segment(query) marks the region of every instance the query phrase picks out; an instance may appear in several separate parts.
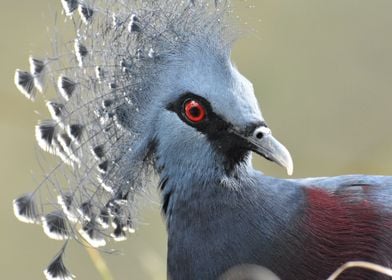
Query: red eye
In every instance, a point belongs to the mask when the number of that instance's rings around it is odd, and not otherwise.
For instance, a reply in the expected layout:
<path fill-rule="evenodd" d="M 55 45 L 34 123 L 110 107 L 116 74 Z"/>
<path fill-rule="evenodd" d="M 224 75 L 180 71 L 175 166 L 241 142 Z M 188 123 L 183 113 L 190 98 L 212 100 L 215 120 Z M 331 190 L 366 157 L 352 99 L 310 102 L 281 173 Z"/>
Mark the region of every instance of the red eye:
<path fill-rule="evenodd" d="M 205 119 L 206 113 L 205 108 L 198 102 L 194 100 L 189 100 L 185 102 L 184 107 L 184 112 L 186 117 L 189 121 L 197 123 Z"/>

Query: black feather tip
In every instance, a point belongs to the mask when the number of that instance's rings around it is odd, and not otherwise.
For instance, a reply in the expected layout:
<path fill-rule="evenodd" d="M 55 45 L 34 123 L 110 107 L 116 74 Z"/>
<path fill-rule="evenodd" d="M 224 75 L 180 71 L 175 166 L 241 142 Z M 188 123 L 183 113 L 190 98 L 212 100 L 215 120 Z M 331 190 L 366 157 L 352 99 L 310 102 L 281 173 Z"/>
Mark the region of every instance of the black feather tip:
<path fill-rule="evenodd" d="M 64 99 L 68 101 L 72 96 L 74 92 L 76 87 L 76 83 L 70 79 L 62 75 L 58 78 L 57 84 L 58 88 L 58 89 L 61 95 Z"/>
<path fill-rule="evenodd" d="M 87 223 L 86 223 L 79 232 L 84 239 L 92 246 L 96 248 L 105 246 L 106 242 L 102 233 L 99 229 L 98 226 L 95 221 L 91 221 Z"/>
<path fill-rule="evenodd" d="M 103 108 L 106 109 L 110 107 L 112 104 L 113 106 L 114 101 L 110 99 L 107 99 L 103 101 L 102 104 Z"/>
<path fill-rule="evenodd" d="M 67 149 L 71 149 L 70 148 L 72 142 L 72 139 L 69 137 L 67 133 L 63 133 L 59 135 L 58 136 L 58 140 L 63 148 Z"/>
<path fill-rule="evenodd" d="M 42 217 L 42 222 L 44 231 L 47 236 L 53 239 L 58 240 L 64 240 L 69 238 L 69 234 L 67 224 L 66 217 L 62 211 L 60 210 L 56 210 Z"/>
<path fill-rule="evenodd" d="M 17 69 L 15 73 L 14 80 L 16 86 L 21 93 L 28 99 L 33 101 L 35 97 L 34 82 L 34 76 L 30 73 L 26 71 L 22 71 L 18 69 Z"/>
<path fill-rule="evenodd" d="M 73 13 L 78 7 L 78 1 L 76 0 L 61 0 L 62 5 L 66 15 L 69 16 L 71 16 Z"/>
<path fill-rule="evenodd" d="M 78 159 L 73 150 L 72 145 L 72 140 L 70 136 L 66 133 L 62 133 L 57 136 L 57 137 L 58 144 L 60 145 L 65 154 L 66 158 L 65 162 L 68 163 L 70 160 L 74 162 L 80 163 L 80 159 Z"/>
<path fill-rule="evenodd" d="M 29 57 L 30 71 L 34 78 L 34 84 L 38 91 L 42 93 L 43 91 L 43 73 L 45 68 L 45 64 L 44 61 L 36 59 L 31 56 Z"/>
<path fill-rule="evenodd" d="M 56 129 L 56 122 L 53 120 L 44 120 L 46 121 L 41 121 L 35 128 L 35 132 L 36 140 L 39 146 L 45 151 L 52 152 L 50 153 L 55 153 L 55 148 L 53 144 L 53 141 Z"/>
<path fill-rule="evenodd" d="M 78 39 L 75 39 L 74 47 L 75 51 L 75 53 L 78 63 L 79 67 L 83 67 L 83 61 L 86 56 L 87 56 L 88 52 L 87 48 L 82 44 L 80 42 Z"/>
<path fill-rule="evenodd" d="M 93 212 L 93 206 L 90 201 L 86 201 L 81 204 L 77 210 L 83 219 L 83 220 L 87 221 L 91 221 L 94 213 Z"/>
<path fill-rule="evenodd" d="M 96 219 L 97 223 L 98 223 L 102 226 L 101 227 L 105 229 L 109 227 L 109 220 L 110 218 L 109 213 L 107 207 L 103 207 L 100 211 L 100 212 Z"/>
<path fill-rule="evenodd" d="M 104 147 L 103 145 L 100 145 L 93 147 L 91 150 L 94 156 L 98 159 L 102 159 L 105 155 L 104 151 Z"/>
<path fill-rule="evenodd" d="M 64 247 L 56 257 L 55 257 L 44 271 L 44 273 L 45 277 L 49 280 L 71 280 L 76 277 L 75 276 L 71 274 L 69 270 L 65 267 L 63 260 L 64 251 Z"/>
<path fill-rule="evenodd" d="M 111 235 L 111 236 L 114 240 L 119 242 L 121 241 L 125 241 L 127 238 L 125 229 L 123 225 L 119 224 L 118 223 L 115 229 Z"/>
<path fill-rule="evenodd" d="M 72 124 L 68 126 L 67 127 L 67 131 L 72 140 L 77 141 L 77 142 L 81 140 L 83 129 L 83 125 L 79 124 Z"/>
<path fill-rule="evenodd" d="M 99 163 L 97 167 L 99 172 L 103 174 L 105 174 L 108 170 L 109 166 L 109 162 L 110 161 L 106 160 L 104 161 L 100 163 Z"/>
<path fill-rule="evenodd" d="M 117 199 L 113 201 L 108 203 L 108 207 L 109 213 L 113 218 L 112 219 L 112 226 L 114 230 L 111 236 L 115 241 L 122 241 L 126 239 L 127 238 L 126 233 L 127 230 L 131 231 L 129 232 L 134 232 L 132 227 L 130 229 L 131 224 L 128 225 L 129 220 L 124 207 L 126 207 L 127 203 L 127 200 L 123 199 Z"/>
<path fill-rule="evenodd" d="M 71 222 L 76 222 L 78 221 L 77 217 L 73 211 L 72 212 L 73 195 L 70 193 L 64 193 L 63 195 L 60 195 L 57 197 L 57 201 L 60 206 L 61 206 L 64 213 Z"/>
<path fill-rule="evenodd" d="M 94 13 L 93 9 L 90 8 L 83 4 L 79 4 L 78 8 L 79 14 L 82 20 L 86 25 L 90 24 Z"/>
<path fill-rule="evenodd" d="M 39 217 L 33 194 L 32 193 L 28 193 L 21 196 L 14 200 L 13 201 L 13 206 L 14 214 L 17 218 L 19 220 L 26 223 L 38 223 L 39 221 Z"/>
<path fill-rule="evenodd" d="M 48 101 L 47 100 L 46 105 L 51 116 L 54 120 L 59 121 L 60 121 L 62 113 L 64 109 L 64 104 L 52 101 Z"/>
<path fill-rule="evenodd" d="M 104 78 L 104 72 L 101 66 L 96 66 L 95 69 L 96 78 L 97 78 L 99 83 L 101 83 Z"/>
<path fill-rule="evenodd" d="M 140 32 L 141 30 L 140 26 L 140 22 L 138 18 L 135 14 L 132 14 L 130 18 L 130 21 L 128 27 L 128 32 L 132 33 L 135 32 Z"/>
<path fill-rule="evenodd" d="M 45 63 L 41 60 L 36 59 L 31 56 L 29 58 L 30 67 L 30 71 L 33 76 L 41 75 L 45 67 Z"/>
<path fill-rule="evenodd" d="M 110 89 L 115 89 L 119 86 L 115 83 L 113 82 L 111 83 L 108 84 L 108 85 Z"/>
<path fill-rule="evenodd" d="M 75 162 L 79 162 L 78 158 L 72 153 L 72 151 L 71 147 L 68 147 L 64 145 L 64 141 L 66 140 L 62 139 L 61 135 L 57 135 L 57 137 L 53 139 L 53 154 L 59 156 L 64 163 L 73 166 L 74 161 Z M 48 152 L 52 152 L 51 150 Z"/>

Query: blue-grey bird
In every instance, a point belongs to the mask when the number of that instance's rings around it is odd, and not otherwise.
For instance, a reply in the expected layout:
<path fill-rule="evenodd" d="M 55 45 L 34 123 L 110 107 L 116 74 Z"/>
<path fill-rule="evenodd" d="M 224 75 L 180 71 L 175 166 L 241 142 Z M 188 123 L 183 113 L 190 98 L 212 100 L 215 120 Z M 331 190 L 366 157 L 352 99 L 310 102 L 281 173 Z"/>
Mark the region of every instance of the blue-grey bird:
<path fill-rule="evenodd" d="M 392 267 L 392 177 L 354 175 L 328 178 L 314 178 L 289 180 L 270 177 L 254 169 L 251 162 L 252 151 L 284 167 L 290 175 L 293 171 L 293 162 L 287 149 L 274 138 L 261 113 L 251 84 L 230 61 L 230 51 L 239 29 L 229 21 L 233 14 L 230 1 L 128 0 L 99 1 L 61 0 L 65 17 L 75 28 L 75 37 L 70 43 L 58 44 L 54 56 L 44 59 L 30 57 L 30 71 L 16 70 L 15 82 L 20 91 L 33 101 L 36 91 L 45 92 L 44 98 L 51 118 L 40 121 L 35 130 L 37 141 L 42 149 L 59 157 L 58 164 L 48 171 L 41 183 L 35 190 L 14 200 L 15 215 L 24 222 L 42 224 L 45 233 L 52 238 L 66 242 L 44 272 L 47 278 L 68 280 L 73 277 L 62 261 L 65 247 L 70 239 L 84 240 L 94 247 L 105 246 L 108 239 L 124 240 L 135 227 L 138 201 L 149 185 L 158 185 L 162 200 L 162 211 L 168 234 L 168 277 L 174 280 L 217 279 L 228 270 L 239 265 L 257 265 L 267 268 L 282 279 L 325 279 L 344 262 L 355 260 L 364 260 L 388 267 Z M 345 272 L 341 279 L 381 279 L 385 276 L 359 269 Z"/>

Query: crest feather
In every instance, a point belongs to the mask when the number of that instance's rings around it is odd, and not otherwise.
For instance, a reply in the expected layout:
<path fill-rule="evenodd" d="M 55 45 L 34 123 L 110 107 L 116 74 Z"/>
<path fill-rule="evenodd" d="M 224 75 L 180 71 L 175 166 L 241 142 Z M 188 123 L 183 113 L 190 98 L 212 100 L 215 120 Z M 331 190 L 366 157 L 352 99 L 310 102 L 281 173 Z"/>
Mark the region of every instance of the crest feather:
<path fill-rule="evenodd" d="M 27 98 L 33 101 L 35 97 L 34 84 L 34 77 L 31 73 L 17 69 L 15 73 L 14 80 L 14 82 L 19 91 Z"/>
<path fill-rule="evenodd" d="M 34 194 L 32 193 L 28 193 L 21 196 L 13 201 L 13 207 L 15 216 L 21 221 L 27 223 L 38 223 L 39 221 L 39 217 L 36 204 L 34 200 Z"/>
<path fill-rule="evenodd" d="M 22 221 L 35 222 L 41 221 L 36 209 L 40 209 L 44 231 L 50 238 L 61 240 L 77 239 L 81 236 L 94 247 L 104 246 L 111 239 L 117 241 L 125 240 L 128 233 L 134 232 L 137 219 L 138 199 L 145 194 L 148 186 L 155 184 L 154 150 L 156 146 L 155 133 L 150 122 L 154 104 L 163 97 L 152 90 L 166 66 L 185 53 L 189 45 L 197 45 L 204 42 L 221 53 L 228 53 L 231 42 L 230 26 L 225 19 L 230 10 L 230 0 L 215 1 L 216 9 L 213 0 L 183 1 L 179 0 L 157 1 L 117 0 L 103 1 L 60 0 L 66 17 L 72 17 L 72 25 L 75 29 L 76 38 L 67 38 L 66 43 L 57 45 L 60 54 L 42 60 L 30 56 L 30 72 L 16 70 L 14 79 L 17 87 L 28 99 L 34 100 L 36 90 L 43 91 L 53 83 L 57 96 L 50 96 L 51 90 L 44 95 L 49 97 L 46 103 L 51 119 L 39 123 L 35 130 L 37 142 L 42 149 L 59 157 L 58 163 L 46 174 L 35 192 L 18 198 L 14 202 L 15 215 Z M 73 277 L 64 266 L 62 250 L 45 270 L 46 278 L 69 280 Z M 37 204 L 36 194 L 45 201 L 56 198 L 58 202 Z M 44 88 L 43 78 L 52 80 Z"/>
<path fill-rule="evenodd" d="M 66 217 L 63 213 L 62 211 L 56 210 L 42 217 L 42 224 L 45 234 L 49 237 L 56 240 L 64 240 L 69 238 L 69 234 Z"/>
<path fill-rule="evenodd" d="M 67 243 L 66 243 L 60 251 L 53 259 L 48 266 L 44 271 L 44 274 L 47 280 L 71 280 L 75 278 L 75 276 L 71 274 L 64 264 L 63 260 L 65 247 L 66 247 Z"/>

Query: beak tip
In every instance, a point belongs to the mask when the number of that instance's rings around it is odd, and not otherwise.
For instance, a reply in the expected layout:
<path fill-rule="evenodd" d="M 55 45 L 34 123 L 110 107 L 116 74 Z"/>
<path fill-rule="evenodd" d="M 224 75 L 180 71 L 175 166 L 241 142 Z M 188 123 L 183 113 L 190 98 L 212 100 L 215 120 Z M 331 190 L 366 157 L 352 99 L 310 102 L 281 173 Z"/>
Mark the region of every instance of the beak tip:
<path fill-rule="evenodd" d="M 293 160 L 288 150 L 287 150 L 283 145 L 281 149 L 282 153 L 282 157 L 279 163 L 281 166 L 285 168 L 288 176 L 292 176 L 293 175 L 294 167 Z"/>
<path fill-rule="evenodd" d="M 292 176 L 293 174 L 293 164 L 292 163 L 290 164 L 286 167 L 286 169 L 288 176 Z"/>
<path fill-rule="evenodd" d="M 287 161 L 286 165 L 285 165 L 288 176 L 292 176 L 293 174 L 294 166 L 292 158 L 289 152 L 287 150 L 288 158 L 287 156 Z"/>

